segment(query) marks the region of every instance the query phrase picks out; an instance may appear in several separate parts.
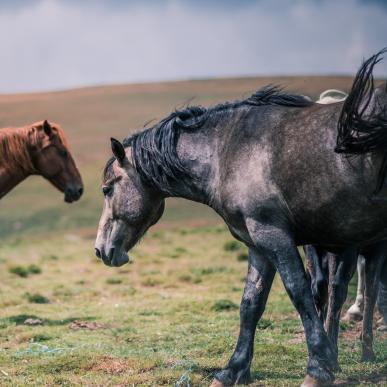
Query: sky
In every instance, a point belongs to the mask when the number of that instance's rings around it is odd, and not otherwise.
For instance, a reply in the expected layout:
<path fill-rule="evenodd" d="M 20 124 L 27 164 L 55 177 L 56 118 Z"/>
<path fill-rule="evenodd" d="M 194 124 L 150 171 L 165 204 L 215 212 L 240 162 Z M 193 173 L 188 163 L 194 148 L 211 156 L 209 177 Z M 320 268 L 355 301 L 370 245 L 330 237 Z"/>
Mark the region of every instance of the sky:
<path fill-rule="evenodd" d="M 345 74 L 353 75 L 364 58 L 387 46 L 387 0 L 184 0 L 19 0 L 0 0 L 0 93 L 8 93 L 56 90 L 95 85 L 187 79 L 264 75 Z M 387 77 L 387 59 L 375 69 L 378 76 Z"/>

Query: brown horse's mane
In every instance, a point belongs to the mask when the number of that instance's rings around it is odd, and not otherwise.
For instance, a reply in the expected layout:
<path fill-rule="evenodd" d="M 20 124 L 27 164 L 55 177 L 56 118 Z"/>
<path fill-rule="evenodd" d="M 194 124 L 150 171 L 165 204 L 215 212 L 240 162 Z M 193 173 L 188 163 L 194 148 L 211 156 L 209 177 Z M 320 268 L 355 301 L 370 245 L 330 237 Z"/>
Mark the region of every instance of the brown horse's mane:
<path fill-rule="evenodd" d="M 9 170 L 21 170 L 26 172 L 30 172 L 36 170 L 30 156 L 30 151 L 31 147 L 36 147 L 37 149 L 41 149 L 43 145 L 44 134 L 43 129 L 43 120 L 29 125 L 15 128 L 11 127 L 0 129 L 0 166 L 1 166 Z M 63 145 L 68 149 L 68 143 L 63 131 L 59 125 L 54 123 L 49 123 L 54 133 L 58 135 Z"/>

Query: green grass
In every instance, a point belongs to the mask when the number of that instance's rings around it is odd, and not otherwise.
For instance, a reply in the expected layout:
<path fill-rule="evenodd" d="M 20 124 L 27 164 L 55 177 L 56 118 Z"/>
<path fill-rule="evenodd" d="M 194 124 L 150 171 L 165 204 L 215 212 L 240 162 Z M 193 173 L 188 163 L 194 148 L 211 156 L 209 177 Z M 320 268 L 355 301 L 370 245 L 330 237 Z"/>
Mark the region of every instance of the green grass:
<path fill-rule="evenodd" d="M 7 239 L 0 249 L 0 269 L 3 273 L 0 296 L 0 369 L 8 375 L 0 374 L 1 386 L 51 385 L 133 385 L 146 386 L 173 385 L 180 380 L 189 379 L 192 386 L 208 386 L 215 370 L 226 365 L 235 345 L 239 327 L 239 306 L 247 262 L 236 259 L 239 252 L 224 251 L 223 246 L 231 237 L 224 228 L 204 226 L 190 229 L 182 236 L 179 228 L 165 226 L 150 232 L 132 254 L 133 263 L 119 268 L 107 268 L 93 256 L 92 242 L 87 234 L 69 242 L 68 237 L 51 234 L 35 235 L 20 239 L 15 244 L 15 238 Z M 303 379 L 306 362 L 306 349 L 299 319 L 284 290 L 280 280 L 276 277 L 265 313 L 258 326 L 255 342 L 255 355 L 252 366 L 253 386 L 298 386 Z M 345 325 L 345 336 L 341 338 L 340 360 L 343 371 L 336 376 L 343 381 L 359 380 L 359 385 L 384 385 L 378 380 L 386 374 L 387 348 L 387 335 L 376 332 L 375 343 L 378 361 L 371 364 L 360 363 L 359 341 L 347 335 L 355 326 Z M 41 274 L 22 278 L 3 269 L 11 263 L 25 267 L 36 265 L 42 269 Z M 97 325 L 97 329 L 71 329 L 73 321 L 82 321 Z M 43 322 L 37 326 L 23 323 L 29 318 L 39 319 Z M 169 259 L 177 250 L 181 253 L 179 259 Z M 39 304 L 40 296 L 51 303 Z M 48 259 L 53 253 L 57 259 Z"/>
<path fill-rule="evenodd" d="M 107 278 L 106 281 L 107 284 L 114 285 L 120 284 L 122 283 L 122 279 L 118 278 Z"/>
<path fill-rule="evenodd" d="M 239 242 L 235 240 L 231 240 L 226 242 L 225 242 L 223 247 L 225 251 L 229 251 L 232 252 L 240 250 L 243 248 L 243 245 Z"/>
<path fill-rule="evenodd" d="M 39 274 L 41 273 L 41 269 L 38 265 L 34 264 L 32 264 L 26 267 L 20 265 L 16 266 L 12 266 L 9 268 L 9 272 L 17 275 L 20 277 L 25 278 L 29 276 L 31 274 Z"/>
<path fill-rule="evenodd" d="M 214 311 L 218 312 L 225 311 L 237 310 L 238 308 L 237 304 L 230 300 L 226 299 L 222 299 L 215 302 L 211 309 Z"/>
<path fill-rule="evenodd" d="M 25 297 L 28 301 L 28 302 L 38 304 L 46 304 L 50 303 L 50 300 L 46 297 L 38 293 L 31 294 L 26 292 Z"/>
<path fill-rule="evenodd" d="M 13 266 L 9 268 L 9 271 L 10 273 L 18 275 L 19 277 L 23 277 L 24 278 L 28 277 L 29 273 L 28 269 L 22 266 Z"/>

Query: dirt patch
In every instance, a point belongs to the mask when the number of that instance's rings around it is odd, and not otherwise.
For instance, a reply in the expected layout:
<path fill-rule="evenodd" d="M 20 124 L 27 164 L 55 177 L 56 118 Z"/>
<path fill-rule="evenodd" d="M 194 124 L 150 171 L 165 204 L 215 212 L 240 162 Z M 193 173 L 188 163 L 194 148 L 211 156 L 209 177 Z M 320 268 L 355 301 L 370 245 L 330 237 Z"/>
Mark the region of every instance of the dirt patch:
<path fill-rule="evenodd" d="M 145 361 L 141 361 L 132 359 L 119 359 L 107 356 L 103 356 L 94 360 L 92 363 L 82 368 L 86 371 L 102 372 L 108 374 L 120 374 L 124 373 L 129 374 L 140 374 L 151 370 L 155 367 L 154 363 Z"/>
<path fill-rule="evenodd" d="M 24 325 L 30 325 L 32 326 L 37 325 L 42 325 L 43 323 L 44 322 L 40 319 L 36 318 L 28 318 L 24 321 Z"/>
<path fill-rule="evenodd" d="M 380 386 L 385 386 L 387 382 L 387 376 L 382 374 L 372 374 L 374 375 L 369 375 L 365 378 L 354 377 L 350 377 L 346 379 L 336 379 L 334 383 L 334 386 L 357 386 L 362 383 L 367 384 L 365 385 Z"/>
<path fill-rule="evenodd" d="M 91 367 L 89 367 L 88 371 L 92 371 L 103 372 L 109 374 L 113 374 L 130 373 L 130 374 L 134 372 L 133 369 L 129 368 L 126 360 L 115 359 L 111 358 L 103 358 L 105 359 L 101 359 L 98 363 L 94 363 Z"/>
<path fill-rule="evenodd" d="M 305 342 L 305 336 L 304 332 L 298 332 L 292 339 L 288 340 L 288 343 L 291 344 L 300 344 Z"/>
<path fill-rule="evenodd" d="M 107 328 L 107 325 L 102 323 L 96 322 L 95 322 L 76 320 L 69 324 L 69 328 L 73 330 L 82 330 L 80 329 L 87 330 L 94 330 L 103 329 Z"/>
<path fill-rule="evenodd" d="M 340 330 L 340 338 L 344 338 L 346 340 L 360 340 L 362 328 L 362 321 L 358 321 L 356 322 L 346 323 L 346 328 Z M 375 313 L 373 323 L 373 331 L 376 339 L 380 338 L 384 339 L 387 338 L 387 332 L 382 329 L 380 330 L 377 328 L 381 328 L 385 325 L 379 313 Z"/>
<path fill-rule="evenodd" d="M 360 340 L 361 333 L 362 327 L 362 321 L 357 321 L 359 322 L 353 322 L 348 325 L 345 330 L 341 329 L 340 330 L 339 337 L 345 340 Z"/>
<path fill-rule="evenodd" d="M 341 327 L 340 330 L 340 339 L 348 341 L 360 340 L 361 336 L 362 326 L 362 321 L 358 321 L 356 322 L 345 322 L 345 328 Z M 373 331 L 377 341 L 381 338 L 384 341 L 387 337 L 387 330 L 384 330 L 385 324 L 380 318 L 379 313 L 375 313 L 373 325 Z M 287 342 L 290 344 L 299 344 L 305 342 L 305 336 L 303 331 L 301 331 L 296 333 L 294 337 Z"/>

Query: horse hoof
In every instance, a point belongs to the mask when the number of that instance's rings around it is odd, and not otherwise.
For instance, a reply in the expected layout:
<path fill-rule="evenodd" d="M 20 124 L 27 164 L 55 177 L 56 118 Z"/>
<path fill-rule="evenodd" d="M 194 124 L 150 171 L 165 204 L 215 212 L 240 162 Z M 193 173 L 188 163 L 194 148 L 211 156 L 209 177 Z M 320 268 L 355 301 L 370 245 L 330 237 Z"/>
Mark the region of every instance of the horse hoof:
<path fill-rule="evenodd" d="M 325 387 L 332 386 L 332 384 L 330 383 L 323 382 L 307 374 L 301 386 L 299 387 Z"/>
<path fill-rule="evenodd" d="M 354 312 L 352 313 L 348 311 L 342 319 L 343 321 L 348 322 L 358 322 L 362 320 L 363 318 L 363 316 L 361 312 L 358 313 Z"/>
<path fill-rule="evenodd" d="M 222 383 L 218 380 L 215 378 L 210 386 L 211 387 L 225 387 L 223 383 Z"/>

